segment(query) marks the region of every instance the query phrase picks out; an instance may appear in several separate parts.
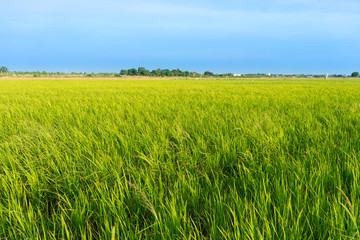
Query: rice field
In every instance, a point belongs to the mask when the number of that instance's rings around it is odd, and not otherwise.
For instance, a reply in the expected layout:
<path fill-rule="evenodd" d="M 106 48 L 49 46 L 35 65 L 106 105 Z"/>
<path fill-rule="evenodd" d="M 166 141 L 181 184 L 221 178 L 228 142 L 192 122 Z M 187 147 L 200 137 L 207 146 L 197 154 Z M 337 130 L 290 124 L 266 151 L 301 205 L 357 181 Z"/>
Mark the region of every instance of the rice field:
<path fill-rule="evenodd" d="M 360 239 L 360 233 L 360 80 L 333 80 L 296 79 L 290 80 L 230 80 L 25 80 L 7 79 L 0 81 L 0 239 Z"/>

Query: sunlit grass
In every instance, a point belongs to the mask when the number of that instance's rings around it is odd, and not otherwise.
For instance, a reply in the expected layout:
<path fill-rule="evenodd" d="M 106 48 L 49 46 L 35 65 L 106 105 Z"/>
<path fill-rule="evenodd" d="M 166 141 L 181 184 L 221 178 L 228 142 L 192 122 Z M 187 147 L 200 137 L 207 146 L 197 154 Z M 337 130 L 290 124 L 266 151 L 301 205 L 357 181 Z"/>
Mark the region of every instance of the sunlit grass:
<path fill-rule="evenodd" d="M 360 81 L 351 80 L 125 80 L 0 80 L 0 239 L 245 239 L 359 239 L 360 159 Z"/>

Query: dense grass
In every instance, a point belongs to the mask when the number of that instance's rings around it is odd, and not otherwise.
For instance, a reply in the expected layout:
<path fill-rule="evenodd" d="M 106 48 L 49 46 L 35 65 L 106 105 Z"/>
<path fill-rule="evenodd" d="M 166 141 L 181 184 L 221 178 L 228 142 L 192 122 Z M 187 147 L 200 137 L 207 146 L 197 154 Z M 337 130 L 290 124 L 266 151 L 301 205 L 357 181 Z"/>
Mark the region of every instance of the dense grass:
<path fill-rule="evenodd" d="M 360 81 L 352 80 L 149 80 L 0 80 L 0 239 L 255 239 L 354 239 L 360 237 L 360 186 Z"/>

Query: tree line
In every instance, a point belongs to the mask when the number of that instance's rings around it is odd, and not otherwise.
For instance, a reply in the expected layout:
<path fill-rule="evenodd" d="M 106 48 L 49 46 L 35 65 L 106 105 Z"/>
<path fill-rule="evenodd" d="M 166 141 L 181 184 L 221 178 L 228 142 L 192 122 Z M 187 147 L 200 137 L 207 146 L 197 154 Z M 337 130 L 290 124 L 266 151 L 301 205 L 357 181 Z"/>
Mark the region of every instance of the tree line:
<path fill-rule="evenodd" d="M 123 69 L 120 71 L 120 75 L 129 76 L 142 76 L 163 77 L 198 77 L 205 76 L 212 77 L 210 76 L 217 77 L 231 77 L 235 76 L 231 73 L 221 74 L 215 74 L 209 71 L 205 71 L 203 74 L 195 72 L 185 71 L 178 69 L 168 70 L 170 69 L 163 69 L 159 68 L 154 70 L 149 70 L 143 67 L 139 67 L 138 69 L 134 68 L 128 69 Z"/>
<path fill-rule="evenodd" d="M 151 71 L 143 67 L 127 69 L 123 69 L 118 73 L 98 73 L 76 72 L 66 73 L 62 72 L 30 71 L 16 71 L 10 72 L 17 75 L 26 75 L 35 77 L 46 76 L 57 76 L 66 75 L 75 76 L 98 77 L 111 77 L 132 76 L 138 76 L 161 77 L 232 77 L 235 75 L 231 73 L 221 74 L 216 74 L 206 70 L 203 74 L 195 72 L 187 71 L 183 71 L 179 69 L 175 69 L 171 70 L 167 69 L 161 69 L 159 68 Z M 0 73 L 10 73 L 7 67 L 0 67 Z"/>
<path fill-rule="evenodd" d="M 189 71 L 183 71 L 179 69 L 174 69 L 172 70 L 159 68 L 151 71 L 143 67 L 134 68 L 128 69 L 123 69 L 117 73 L 98 73 L 76 72 L 66 73 L 62 72 L 30 71 L 14 71 L 10 72 L 8 68 L 3 65 L 0 69 L 0 74 L 4 76 L 4 75 L 25 76 L 40 77 L 53 76 L 59 76 L 100 77 L 111 77 L 134 76 L 163 77 L 214 77 L 218 78 L 227 77 L 255 78 L 272 78 L 276 77 L 283 78 L 291 77 L 304 78 L 322 78 L 326 75 L 300 74 L 265 74 L 261 73 L 251 74 L 240 74 L 234 75 L 233 73 L 217 74 L 206 70 L 203 74 Z M 344 78 L 351 77 L 356 78 L 360 76 L 359 72 L 354 72 L 350 75 L 338 74 L 329 75 L 329 77 L 336 78 Z"/>

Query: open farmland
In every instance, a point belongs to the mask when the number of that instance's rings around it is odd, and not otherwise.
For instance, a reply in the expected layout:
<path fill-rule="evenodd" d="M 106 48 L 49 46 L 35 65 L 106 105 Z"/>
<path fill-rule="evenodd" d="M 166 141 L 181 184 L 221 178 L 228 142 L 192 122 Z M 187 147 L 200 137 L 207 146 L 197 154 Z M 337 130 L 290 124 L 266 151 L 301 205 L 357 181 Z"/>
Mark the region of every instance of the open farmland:
<path fill-rule="evenodd" d="M 217 80 L 25 80 L 8 79 L 0 81 L 0 239 L 282 239 L 351 239 L 360 237 L 360 80 L 233 80 L 229 79 Z"/>

